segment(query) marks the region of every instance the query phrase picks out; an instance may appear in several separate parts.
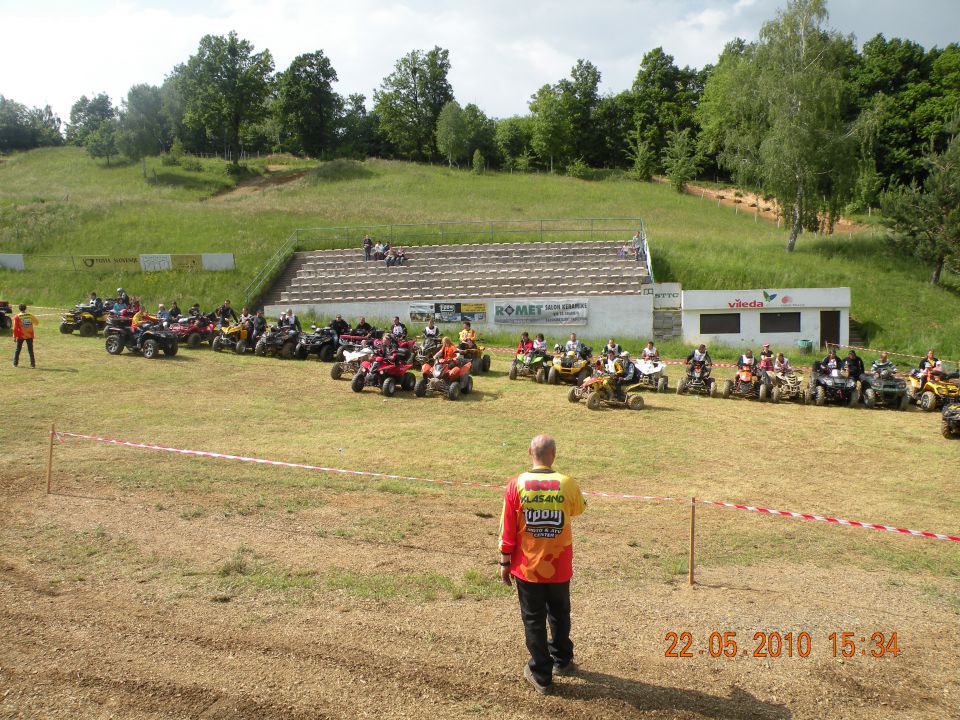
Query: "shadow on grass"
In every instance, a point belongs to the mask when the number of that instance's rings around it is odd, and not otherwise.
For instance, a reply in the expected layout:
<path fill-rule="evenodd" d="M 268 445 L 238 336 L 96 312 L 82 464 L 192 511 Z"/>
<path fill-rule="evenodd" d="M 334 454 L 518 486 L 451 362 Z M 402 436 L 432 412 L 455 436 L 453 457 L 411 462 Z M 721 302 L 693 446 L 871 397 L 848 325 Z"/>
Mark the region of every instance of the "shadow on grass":
<path fill-rule="evenodd" d="M 763 701 L 736 686 L 731 689 L 729 697 L 722 697 L 695 690 L 663 687 L 602 673 L 581 670 L 575 675 L 584 683 L 555 685 L 555 695 L 590 700 L 611 699 L 625 703 L 642 712 L 694 715 L 700 717 L 731 719 L 744 719 L 765 718 L 785 720 L 792 717 L 790 710 L 782 704 Z"/>
<path fill-rule="evenodd" d="M 184 175 L 176 173 L 162 171 L 154 173 L 150 180 L 151 184 L 182 188 L 210 194 L 230 189 L 229 185 L 223 181 L 196 175 Z"/>
<path fill-rule="evenodd" d="M 367 179 L 374 177 L 375 173 L 365 166 L 362 162 L 346 159 L 339 159 L 319 164 L 308 176 L 315 182 L 340 182 Z"/>
<path fill-rule="evenodd" d="M 63 373 L 79 373 L 79 369 L 75 368 L 59 368 L 39 367 L 35 369 L 40 372 Z"/>

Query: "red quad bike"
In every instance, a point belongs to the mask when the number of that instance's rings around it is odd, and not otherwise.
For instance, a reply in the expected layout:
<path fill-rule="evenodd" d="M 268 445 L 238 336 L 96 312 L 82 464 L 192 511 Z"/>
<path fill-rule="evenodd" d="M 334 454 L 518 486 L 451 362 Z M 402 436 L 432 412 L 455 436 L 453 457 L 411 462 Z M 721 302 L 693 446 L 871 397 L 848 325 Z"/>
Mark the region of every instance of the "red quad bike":
<path fill-rule="evenodd" d="M 430 391 L 443 394 L 450 400 L 457 400 L 461 394 L 468 394 L 472 392 L 473 382 L 470 372 L 472 365 L 472 361 L 461 358 L 454 358 L 447 360 L 441 360 L 426 363 L 422 366 L 423 376 L 416 381 L 415 394 L 419 397 L 423 397 Z"/>
<path fill-rule="evenodd" d="M 210 313 L 196 317 L 182 317 L 177 321 L 169 323 L 167 329 L 178 337 L 179 342 L 186 345 L 191 349 L 197 349 L 204 341 L 208 341 L 212 347 L 214 339 L 219 335 L 218 322 L 214 314 Z"/>
<path fill-rule="evenodd" d="M 417 381 L 415 375 L 410 370 L 414 366 L 405 359 L 402 353 L 393 353 L 388 357 L 378 356 L 370 360 L 362 361 L 361 368 L 354 376 L 351 383 L 351 389 L 355 392 L 362 392 L 366 386 L 378 387 L 383 395 L 389 397 L 394 395 L 398 386 L 401 390 L 408 391 L 414 390 Z"/>
<path fill-rule="evenodd" d="M 740 366 L 734 379 L 724 381 L 720 392 L 722 398 L 738 397 L 756 399 L 762 402 L 768 400 L 771 389 L 770 383 L 761 382 L 761 376 L 749 365 L 744 364 Z"/>

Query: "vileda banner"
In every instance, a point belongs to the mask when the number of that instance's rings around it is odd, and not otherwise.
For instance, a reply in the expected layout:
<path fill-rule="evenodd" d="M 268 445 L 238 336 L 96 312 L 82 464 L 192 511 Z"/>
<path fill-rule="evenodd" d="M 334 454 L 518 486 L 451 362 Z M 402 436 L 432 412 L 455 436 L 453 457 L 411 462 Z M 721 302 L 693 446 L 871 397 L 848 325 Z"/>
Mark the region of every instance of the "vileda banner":
<path fill-rule="evenodd" d="M 494 323 L 499 324 L 524 325 L 586 325 L 588 318 L 588 300 L 584 299 L 568 298 L 555 300 L 551 299 L 522 299 L 507 301 L 495 301 L 494 306 Z"/>
<path fill-rule="evenodd" d="M 76 264 L 77 269 L 87 270 L 106 271 L 141 272 L 141 262 L 139 254 L 130 256 L 78 256 Z"/>

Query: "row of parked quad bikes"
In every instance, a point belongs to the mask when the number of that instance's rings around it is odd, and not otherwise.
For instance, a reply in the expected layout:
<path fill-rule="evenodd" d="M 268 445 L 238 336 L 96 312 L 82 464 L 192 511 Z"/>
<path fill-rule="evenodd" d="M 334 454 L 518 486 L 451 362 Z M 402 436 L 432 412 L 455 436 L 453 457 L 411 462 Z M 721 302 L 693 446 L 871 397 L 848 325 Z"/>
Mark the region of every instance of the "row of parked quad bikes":
<path fill-rule="evenodd" d="M 737 398 L 774 402 L 789 401 L 820 406 L 835 404 L 854 408 L 860 406 L 907 410 L 913 403 L 927 411 L 942 410 L 941 430 L 944 437 L 960 437 L 960 387 L 956 375 L 946 376 L 941 373 L 913 371 L 904 378 L 898 377 L 892 367 L 856 376 L 845 370 L 828 368 L 825 362 L 814 362 L 809 382 L 796 370 L 785 371 L 762 370 L 752 363 L 739 366 L 733 379 L 717 380 L 711 376 L 711 369 L 706 361 L 691 360 L 676 387 L 676 394 L 696 394 L 717 398 Z M 517 355 L 511 365 L 510 378 L 530 377 L 539 382 L 568 382 L 574 384 L 567 394 L 571 403 L 585 400 L 588 408 L 598 409 L 604 406 L 621 406 L 637 410 L 645 406 L 639 391 L 667 392 L 670 386 L 665 363 L 658 358 L 631 360 L 627 353 L 618 358 L 626 370 L 619 384 L 613 374 L 605 370 L 601 362 L 592 363 L 590 347 L 581 345 L 579 349 L 564 352 L 557 346 L 555 355 L 533 352 Z"/>
<path fill-rule="evenodd" d="M 174 322 L 142 322 L 135 326 L 129 314 L 105 313 L 96 318 L 87 307 L 81 305 L 63 315 L 59 329 L 66 334 L 77 331 L 84 336 L 95 336 L 100 329 L 104 332 L 106 352 L 117 356 L 126 350 L 150 359 L 163 355 L 175 357 L 181 344 L 195 349 L 208 342 L 214 351 L 229 350 L 241 355 L 251 351 L 260 356 L 305 360 L 312 355 L 325 362 L 333 362 L 330 375 L 334 379 L 350 379 L 353 391 L 360 392 L 367 387 L 376 387 L 387 397 L 399 390 L 410 391 L 421 397 L 431 393 L 442 394 L 452 401 L 473 391 L 473 374 L 488 372 L 491 360 L 484 346 L 475 344 L 461 345 L 457 357 L 444 360 L 433 360 L 440 347 L 440 341 L 432 338 L 421 343 L 391 336 L 385 342 L 383 330 L 349 331 L 338 336 L 329 328 L 311 327 L 312 332 L 303 332 L 287 325 L 271 327 L 252 343 L 249 326 L 244 323 L 222 325 L 214 313 L 182 318 Z M 413 370 L 421 371 L 419 379 Z"/>

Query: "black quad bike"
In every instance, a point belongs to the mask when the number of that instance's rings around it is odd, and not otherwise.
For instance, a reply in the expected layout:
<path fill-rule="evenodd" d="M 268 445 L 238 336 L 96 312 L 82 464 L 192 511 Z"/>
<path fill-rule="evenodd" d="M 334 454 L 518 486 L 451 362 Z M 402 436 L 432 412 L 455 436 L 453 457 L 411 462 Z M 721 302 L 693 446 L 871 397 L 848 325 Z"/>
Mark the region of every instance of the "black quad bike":
<path fill-rule="evenodd" d="M 960 438 L 960 403 L 952 403 L 944 406 L 942 411 L 941 430 L 943 437 L 948 439 L 955 438 Z"/>
<path fill-rule="evenodd" d="M 313 333 L 302 333 L 295 348 L 295 357 L 300 360 L 306 360 L 310 354 L 316 355 L 322 362 L 329 362 L 333 360 L 336 347 L 334 340 L 334 331 L 328 327 L 322 328 L 312 325 Z"/>
<path fill-rule="evenodd" d="M 8 301 L 0 300 L 0 330 L 10 330 L 12 327 L 12 319 L 13 311 Z"/>
<path fill-rule="evenodd" d="M 903 410 L 909 409 L 911 402 L 906 381 L 896 377 L 894 369 L 886 369 L 872 375 L 866 374 L 862 375 L 860 379 L 861 389 L 861 398 L 866 408 L 882 407 Z"/>
<path fill-rule="evenodd" d="M 283 359 L 294 359 L 296 349 L 301 333 L 291 326 L 274 326 L 258 339 L 255 349 L 255 354 L 259 356 L 279 357 Z"/>
<path fill-rule="evenodd" d="M 719 387 L 711 375 L 711 368 L 703 361 L 691 361 L 688 371 L 685 376 L 680 378 L 677 384 L 676 391 L 678 395 L 689 393 L 717 397 L 719 392 Z"/>
<path fill-rule="evenodd" d="M 827 404 L 843 404 L 853 408 L 857 406 L 860 396 L 856 380 L 845 376 L 838 370 L 826 370 L 818 360 L 813 365 L 810 383 L 806 392 L 807 404 L 814 404 L 818 406 L 823 406 Z"/>
<path fill-rule="evenodd" d="M 166 330 L 159 324 L 141 324 L 135 328 L 131 327 L 130 319 L 111 316 L 104 330 L 106 351 L 113 355 L 119 355 L 126 349 L 133 353 L 138 353 L 147 359 L 155 359 L 162 351 L 165 356 L 171 357 L 176 355 L 179 347 L 177 335 Z"/>

